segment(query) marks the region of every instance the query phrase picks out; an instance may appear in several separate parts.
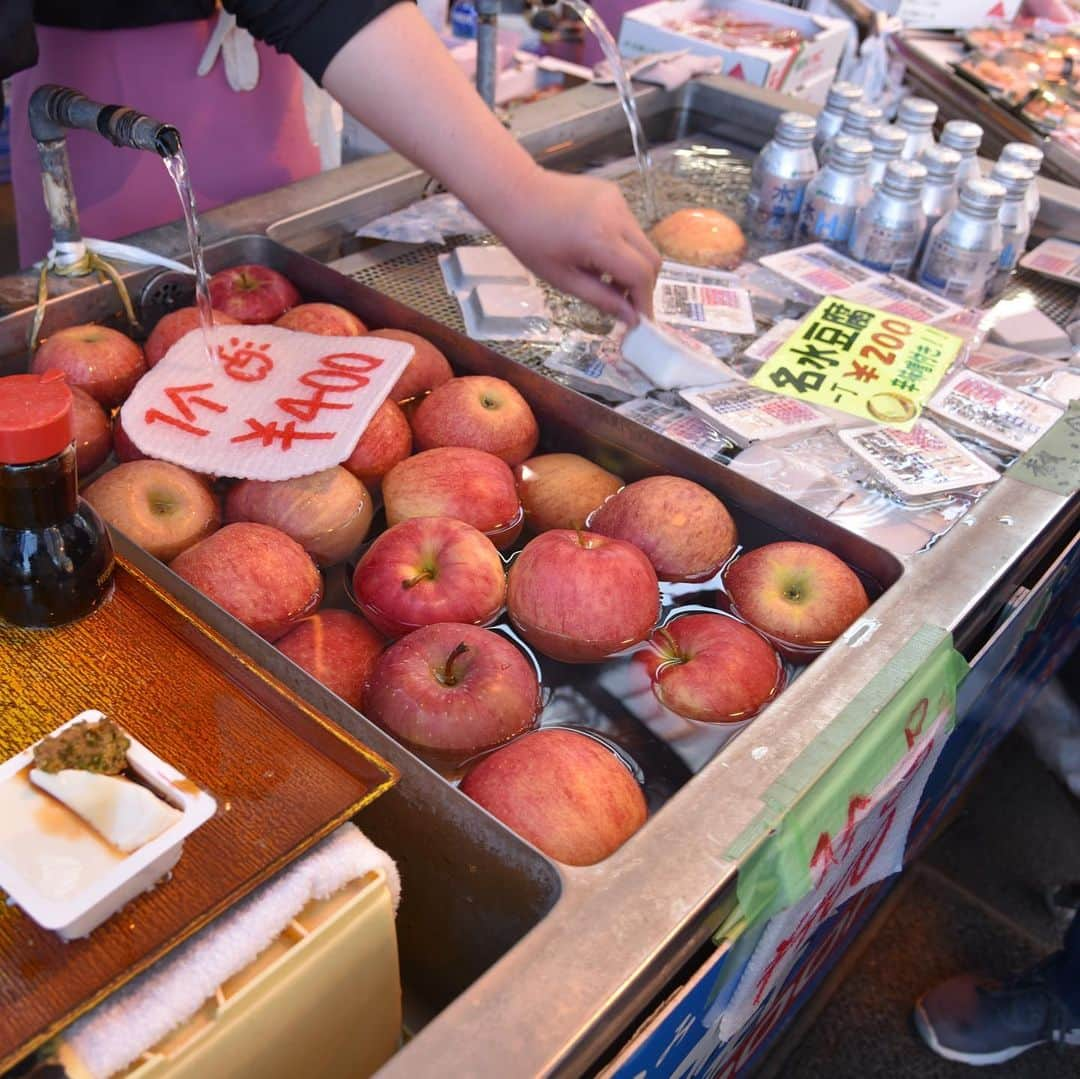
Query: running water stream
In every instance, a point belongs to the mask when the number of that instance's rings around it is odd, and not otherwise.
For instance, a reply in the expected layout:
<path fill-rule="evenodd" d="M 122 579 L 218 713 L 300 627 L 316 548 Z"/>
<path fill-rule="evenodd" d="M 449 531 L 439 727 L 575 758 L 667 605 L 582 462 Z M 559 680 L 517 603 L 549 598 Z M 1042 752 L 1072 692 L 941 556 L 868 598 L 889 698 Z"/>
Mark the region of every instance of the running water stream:
<path fill-rule="evenodd" d="M 193 268 L 195 272 L 195 295 L 205 349 L 211 364 L 214 359 L 209 333 L 213 324 L 212 311 L 195 202 L 188 164 L 181 146 L 175 154 L 163 156 L 164 164 L 176 187 L 183 211 Z"/>
<path fill-rule="evenodd" d="M 653 165 L 647 140 L 636 106 L 632 84 L 624 65 L 615 40 L 596 10 L 583 0 L 564 0 L 565 5 L 570 8 L 579 16 L 586 27 L 596 38 L 607 61 L 629 126 L 635 156 L 642 181 L 648 224 L 652 224 L 658 216 L 653 174 Z"/>

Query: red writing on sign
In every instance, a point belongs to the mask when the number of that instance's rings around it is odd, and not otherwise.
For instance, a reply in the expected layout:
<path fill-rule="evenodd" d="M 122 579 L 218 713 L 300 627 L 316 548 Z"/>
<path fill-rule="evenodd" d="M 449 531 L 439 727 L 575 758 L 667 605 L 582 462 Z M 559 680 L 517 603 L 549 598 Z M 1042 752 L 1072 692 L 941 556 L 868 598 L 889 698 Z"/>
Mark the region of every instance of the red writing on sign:
<path fill-rule="evenodd" d="M 262 381 L 273 368 L 274 364 L 269 355 L 269 344 L 256 345 L 252 340 L 241 343 L 240 337 L 233 337 L 228 341 L 232 352 L 227 352 L 224 346 L 217 346 L 218 357 L 223 361 L 223 372 L 233 380 L 248 382 Z"/>
<path fill-rule="evenodd" d="M 277 443 L 280 450 L 285 451 L 291 449 L 294 442 L 304 440 L 326 440 L 336 438 L 336 433 L 331 431 L 321 432 L 297 431 L 295 421 L 289 421 L 279 429 L 277 420 L 266 423 L 249 416 L 244 422 L 250 429 L 248 433 L 232 437 L 229 441 L 236 443 L 259 440 L 265 448 Z"/>
<path fill-rule="evenodd" d="M 293 396 L 278 398 L 275 403 L 283 411 L 303 423 L 310 423 L 321 410 L 349 410 L 354 406 L 351 401 L 327 400 L 329 395 L 350 394 L 369 384 L 367 374 L 381 366 L 383 361 L 375 357 L 360 353 L 334 353 L 321 358 L 316 368 L 304 373 L 298 380 L 301 385 L 314 392 L 307 397 Z"/>
<path fill-rule="evenodd" d="M 166 388 L 164 392 L 175 410 L 175 414 L 167 413 L 155 408 L 147 410 L 144 417 L 147 424 L 158 422 L 166 423 L 197 437 L 206 437 L 210 430 L 199 426 L 194 422 L 196 418 L 195 405 L 219 413 L 225 413 L 228 407 L 201 395 L 214 387 L 212 382 Z"/>

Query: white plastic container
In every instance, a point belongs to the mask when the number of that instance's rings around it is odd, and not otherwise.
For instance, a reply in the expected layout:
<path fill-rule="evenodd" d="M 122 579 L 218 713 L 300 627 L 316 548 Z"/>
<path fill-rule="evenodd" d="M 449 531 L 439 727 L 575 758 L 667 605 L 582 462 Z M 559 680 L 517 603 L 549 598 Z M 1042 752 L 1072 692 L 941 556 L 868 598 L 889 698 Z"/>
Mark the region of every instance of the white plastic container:
<path fill-rule="evenodd" d="M 180 819 L 157 837 L 127 856 L 111 847 L 74 813 L 31 784 L 28 774 L 33 765 L 33 746 L 0 765 L 0 887 L 33 921 L 69 940 L 85 936 L 141 893 L 150 889 L 180 860 L 184 839 L 216 813 L 216 801 L 126 732 L 131 741 L 127 754 L 128 765 L 148 788 L 181 813 Z M 94 722 L 104 718 L 100 711 L 85 711 L 57 729 L 53 735 L 78 722 Z"/>

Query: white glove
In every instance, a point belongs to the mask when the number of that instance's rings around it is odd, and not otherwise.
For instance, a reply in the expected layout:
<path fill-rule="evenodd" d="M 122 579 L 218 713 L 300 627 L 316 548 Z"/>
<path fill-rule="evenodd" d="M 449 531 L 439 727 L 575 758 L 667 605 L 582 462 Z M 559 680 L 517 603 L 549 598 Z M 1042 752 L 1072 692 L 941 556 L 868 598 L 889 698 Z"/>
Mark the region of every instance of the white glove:
<path fill-rule="evenodd" d="M 197 75 L 206 76 L 213 68 L 219 52 L 223 55 L 225 73 L 228 84 L 235 92 L 251 91 L 257 86 L 259 77 L 259 60 L 254 40 L 248 32 L 237 25 L 235 16 L 225 10 L 221 10 L 210 40 L 197 68 Z"/>

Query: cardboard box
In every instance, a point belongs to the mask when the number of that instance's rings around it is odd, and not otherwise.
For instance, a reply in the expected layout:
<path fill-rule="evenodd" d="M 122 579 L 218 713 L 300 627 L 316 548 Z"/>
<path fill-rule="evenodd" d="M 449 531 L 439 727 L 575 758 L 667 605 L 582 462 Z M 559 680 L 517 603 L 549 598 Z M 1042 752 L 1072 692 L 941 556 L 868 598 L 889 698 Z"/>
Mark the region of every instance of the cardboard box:
<path fill-rule="evenodd" d="M 798 9 L 764 0 L 660 0 L 655 3 L 627 12 L 622 19 L 619 37 L 620 51 L 626 56 L 685 49 L 696 55 L 725 57 L 723 74 L 744 80 L 754 85 L 801 96 L 808 90 L 817 95 L 812 99 L 824 101 L 824 91 L 834 77 L 848 38 L 849 26 L 846 20 L 810 14 Z M 673 20 L 690 18 L 710 10 L 722 10 L 746 17 L 796 29 L 804 39 L 801 45 L 793 48 L 746 46 L 734 49 L 671 29 L 666 24 Z"/>
<path fill-rule="evenodd" d="M 967 29 L 1013 20 L 1021 5 L 1021 0 L 955 0 L 947 6 L 934 0 L 898 0 L 875 0 L 870 6 L 899 16 L 907 29 Z"/>

